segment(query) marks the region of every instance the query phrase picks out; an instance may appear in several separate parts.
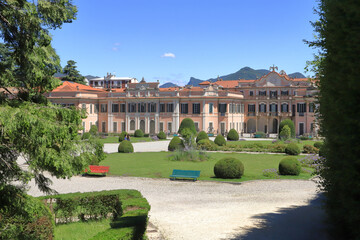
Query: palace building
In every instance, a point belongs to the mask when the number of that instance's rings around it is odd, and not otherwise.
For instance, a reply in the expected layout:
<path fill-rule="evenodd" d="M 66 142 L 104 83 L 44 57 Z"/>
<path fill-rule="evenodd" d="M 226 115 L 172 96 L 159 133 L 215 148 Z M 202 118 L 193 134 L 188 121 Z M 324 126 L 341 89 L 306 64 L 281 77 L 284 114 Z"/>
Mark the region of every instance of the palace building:
<path fill-rule="evenodd" d="M 130 80 L 121 84 L 105 80 L 101 85 L 90 82 L 91 87 L 75 83 L 65 82 L 46 96 L 54 103 L 66 106 L 73 106 L 87 110 L 88 115 L 83 121 L 84 131 L 88 131 L 93 124 L 98 126 L 99 132 L 110 133 L 118 133 L 125 131 L 132 133 L 137 129 L 141 129 L 146 133 L 155 134 L 161 131 L 168 133 L 176 133 L 183 118 L 192 118 L 198 130 L 216 134 L 225 134 L 232 128 L 244 136 L 250 136 L 257 131 L 261 131 L 275 137 L 278 133 L 278 125 L 283 119 L 290 118 L 295 123 L 297 135 L 312 135 L 316 134 L 314 97 L 317 91 L 313 82 L 305 78 L 291 79 L 284 71 L 276 72 L 274 67 L 267 75 L 255 80 L 237 80 L 223 81 L 219 79 L 215 82 L 202 82 L 199 87 L 186 86 L 182 87 L 159 88 L 159 82 L 151 82 Z M 112 78 L 108 74 L 108 79 Z"/>

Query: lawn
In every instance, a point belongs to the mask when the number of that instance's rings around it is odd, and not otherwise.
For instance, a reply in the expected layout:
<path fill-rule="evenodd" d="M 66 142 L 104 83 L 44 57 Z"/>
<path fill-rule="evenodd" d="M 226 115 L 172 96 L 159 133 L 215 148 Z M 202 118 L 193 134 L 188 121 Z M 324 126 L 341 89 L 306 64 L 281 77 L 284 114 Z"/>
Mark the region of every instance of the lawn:
<path fill-rule="evenodd" d="M 110 175 L 123 176 L 130 176 L 156 178 L 168 178 L 171 174 L 173 169 L 194 170 L 201 170 L 201 175 L 199 180 L 208 180 L 225 181 L 222 179 L 218 179 L 214 177 L 213 168 L 216 162 L 220 159 L 226 157 L 234 157 L 239 159 L 243 162 L 245 170 L 244 175 L 241 179 L 225 180 L 238 182 L 243 181 L 261 179 L 270 179 L 262 175 L 264 174 L 261 172 L 265 169 L 274 168 L 278 169 L 278 165 L 281 159 L 285 157 L 285 154 L 257 154 L 235 153 L 208 153 L 210 157 L 210 160 L 202 162 L 194 162 L 174 161 L 168 160 L 168 156 L 173 153 L 169 152 L 151 152 L 146 153 L 132 153 L 128 154 L 124 153 L 115 153 L 109 154 L 105 160 L 100 164 L 106 166 L 110 166 Z M 281 176 L 280 179 L 310 179 L 311 173 L 303 172 L 298 176 Z M 302 158 L 300 155 L 298 158 Z"/>
<path fill-rule="evenodd" d="M 100 138 L 100 141 L 103 143 L 119 143 L 118 138 L 120 137 L 116 136 L 109 136 L 105 138 Z M 130 138 L 132 143 L 141 142 L 146 142 L 155 141 L 152 138 L 148 137 L 132 137 Z"/>
<path fill-rule="evenodd" d="M 260 141 L 252 140 L 248 140 L 244 141 L 227 141 L 227 145 L 234 145 L 243 146 L 252 144 L 256 144 L 267 145 L 272 144 L 272 141 L 268 140 L 258 140 Z M 313 144 L 318 141 L 310 140 L 300 140 L 300 142 L 299 143 L 295 143 L 301 148 L 299 149 L 302 149 L 304 145 L 313 145 Z M 283 142 L 277 142 L 280 143 L 285 143 Z"/>

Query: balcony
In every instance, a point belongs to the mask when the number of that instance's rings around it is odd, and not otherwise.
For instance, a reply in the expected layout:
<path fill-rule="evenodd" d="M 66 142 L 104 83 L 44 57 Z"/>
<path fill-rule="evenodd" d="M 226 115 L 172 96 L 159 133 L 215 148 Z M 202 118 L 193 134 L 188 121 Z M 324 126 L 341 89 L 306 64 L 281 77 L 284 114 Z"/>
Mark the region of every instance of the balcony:
<path fill-rule="evenodd" d="M 293 114 L 290 112 L 281 112 L 280 111 L 279 116 L 284 117 L 289 117 Z"/>
<path fill-rule="evenodd" d="M 270 99 L 278 99 L 278 96 L 277 95 L 274 95 L 270 96 Z"/>
<path fill-rule="evenodd" d="M 266 112 L 259 112 L 258 111 L 257 116 L 268 116 L 268 113 Z"/>

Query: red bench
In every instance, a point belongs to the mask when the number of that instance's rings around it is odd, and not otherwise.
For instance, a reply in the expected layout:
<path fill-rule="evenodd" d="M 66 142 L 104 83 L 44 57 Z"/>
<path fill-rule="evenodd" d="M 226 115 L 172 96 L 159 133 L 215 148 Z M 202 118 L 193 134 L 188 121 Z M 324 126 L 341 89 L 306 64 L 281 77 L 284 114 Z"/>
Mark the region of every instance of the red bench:
<path fill-rule="evenodd" d="M 101 166 L 93 165 L 89 165 L 89 170 L 87 169 L 85 169 L 85 173 L 89 174 L 94 173 L 100 173 L 104 175 L 109 172 L 109 166 Z"/>

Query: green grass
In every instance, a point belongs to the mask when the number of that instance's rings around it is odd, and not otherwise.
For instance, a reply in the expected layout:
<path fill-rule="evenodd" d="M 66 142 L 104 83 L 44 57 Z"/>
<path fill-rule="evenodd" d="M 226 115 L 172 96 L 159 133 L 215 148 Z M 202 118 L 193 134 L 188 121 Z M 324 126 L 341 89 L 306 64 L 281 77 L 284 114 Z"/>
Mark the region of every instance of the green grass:
<path fill-rule="evenodd" d="M 168 156 L 173 153 L 169 152 L 157 152 L 149 153 L 133 153 L 129 154 L 119 153 L 115 153 L 109 154 L 105 160 L 100 164 L 106 166 L 110 166 L 110 175 L 123 176 L 130 176 L 156 178 L 168 178 L 171 174 L 173 169 L 194 170 L 201 170 L 201 175 L 199 180 L 234 181 L 236 182 L 261 179 L 270 179 L 262 175 L 262 170 L 272 168 L 278 168 L 279 161 L 287 155 L 284 154 L 257 154 L 235 153 L 209 153 L 210 157 L 210 160 L 202 162 L 196 162 L 174 161 L 168 160 Z M 234 157 L 239 159 L 243 162 L 245 170 L 244 175 L 241 179 L 226 180 L 214 178 L 213 168 L 216 162 L 220 159 L 225 157 Z M 298 176 L 281 176 L 280 179 L 309 179 L 312 175 L 308 173 L 302 173 Z"/>
<path fill-rule="evenodd" d="M 105 138 L 100 138 L 100 141 L 103 143 L 119 143 L 118 138 L 120 137 L 116 136 L 109 136 Z M 154 141 L 149 137 L 130 137 L 132 143 L 141 142 L 147 142 Z M 161 141 L 160 139 L 159 141 Z"/>
<path fill-rule="evenodd" d="M 267 145 L 272 144 L 272 141 L 270 140 L 258 140 L 260 141 L 252 140 L 249 140 L 245 141 L 227 141 L 227 145 L 232 145 L 243 146 L 253 144 L 258 144 Z M 318 141 L 310 140 L 300 140 L 300 142 L 296 144 L 302 149 L 304 145 L 313 145 L 313 144 Z M 278 142 L 281 143 L 285 143 L 283 142 Z"/>
<path fill-rule="evenodd" d="M 110 229 L 110 219 L 105 219 L 100 221 L 80 222 L 65 224 L 57 225 L 54 232 L 55 238 L 53 239 L 58 240 L 86 240 L 91 238 L 95 236 L 97 233 L 102 232 L 108 229 Z"/>

